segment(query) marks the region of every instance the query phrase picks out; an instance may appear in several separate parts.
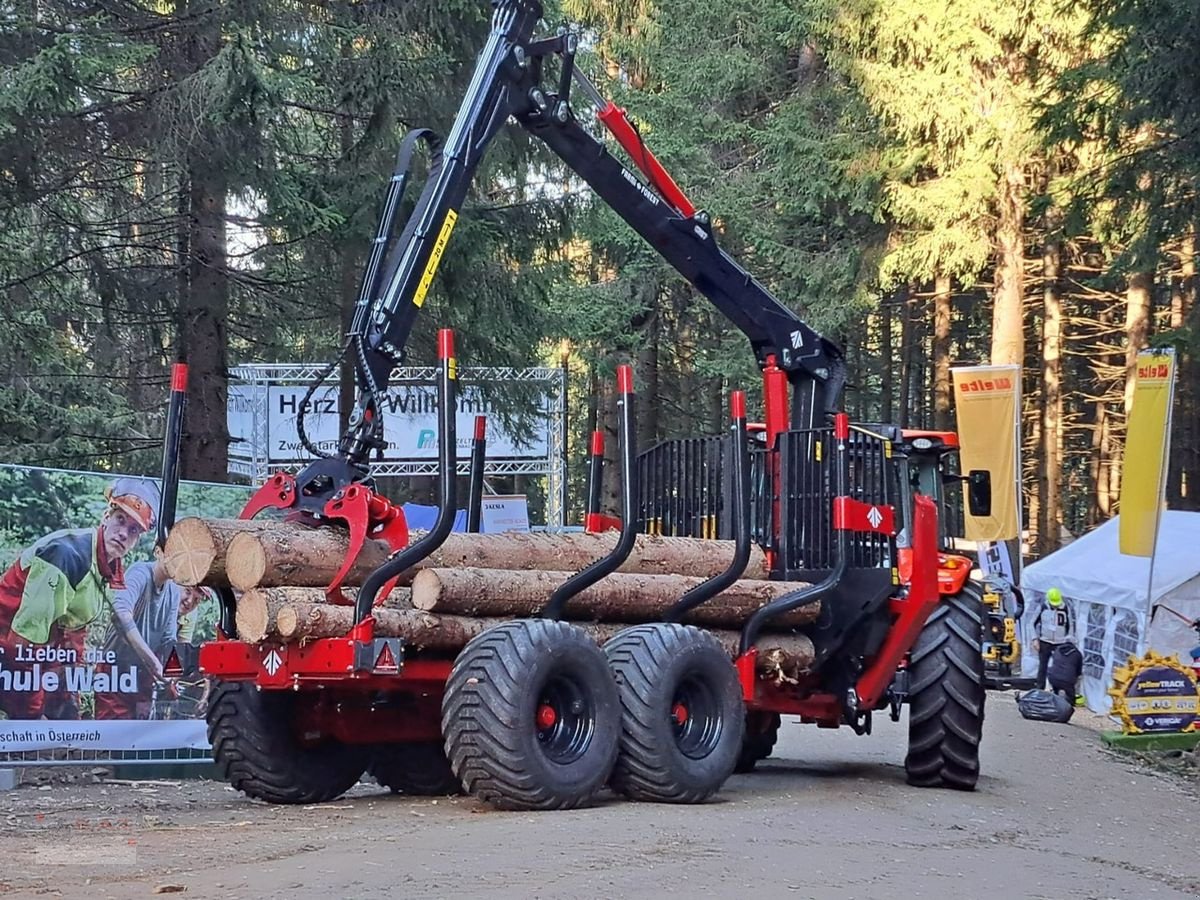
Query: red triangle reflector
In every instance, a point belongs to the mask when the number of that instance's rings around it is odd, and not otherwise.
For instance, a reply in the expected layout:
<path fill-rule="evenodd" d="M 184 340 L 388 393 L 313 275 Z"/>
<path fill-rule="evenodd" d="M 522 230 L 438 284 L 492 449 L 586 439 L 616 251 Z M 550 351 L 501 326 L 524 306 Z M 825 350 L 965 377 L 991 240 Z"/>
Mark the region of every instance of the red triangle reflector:
<path fill-rule="evenodd" d="M 177 677 L 183 675 L 183 669 L 176 649 L 172 649 L 163 668 L 163 674 L 167 676 Z"/>
<path fill-rule="evenodd" d="M 375 662 L 374 669 L 377 672 L 394 673 L 398 671 L 398 667 L 393 653 L 389 644 L 385 642 Z"/>

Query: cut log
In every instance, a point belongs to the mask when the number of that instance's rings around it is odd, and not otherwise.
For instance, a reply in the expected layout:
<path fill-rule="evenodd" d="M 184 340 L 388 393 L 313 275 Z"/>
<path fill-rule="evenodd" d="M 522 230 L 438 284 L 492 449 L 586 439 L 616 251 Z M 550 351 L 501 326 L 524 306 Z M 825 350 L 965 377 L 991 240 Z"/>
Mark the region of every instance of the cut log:
<path fill-rule="evenodd" d="M 274 624 L 279 611 L 287 602 L 285 598 L 268 596 L 254 591 L 245 593 L 237 599 L 235 622 L 239 638 L 250 643 L 257 643 L 265 639 L 274 629 Z"/>
<path fill-rule="evenodd" d="M 344 605 L 329 604 L 322 589 L 284 587 L 246 591 L 238 598 L 235 619 L 239 639 L 256 644 L 269 636 L 280 637 L 277 625 L 281 610 L 297 606 L 305 607 L 316 606 L 347 610 L 349 614 L 348 622 L 352 620 L 354 595 L 349 591 L 342 591 Z M 411 591 L 407 588 L 396 588 L 377 608 L 392 610 L 411 609 Z"/>
<path fill-rule="evenodd" d="M 611 551 L 617 540 L 617 533 L 607 532 L 602 534 L 570 533 L 557 534 L 544 532 L 510 533 L 489 535 L 454 535 L 420 568 L 445 568 L 524 569 L 557 572 L 578 572 Z M 732 541 L 638 535 L 632 553 L 617 571 L 624 573 L 657 574 L 662 575 L 683 573 L 705 578 L 721 573 L 732 561 L 735 545 Z M 765 579 L 768 572 L 764 555 L 759 547 L 752 547 L 750 562 L 742 576 L 749 579 Z"/>
<path fill-rule="evenodd" d="M 293 527 L 283 531 L 245 532 L 234 537 L 228 547 L 225 567 L 229 582 L 237 590 L 248 590 L 255 587 L 282 585 L 325 586 L 331 584 L 349 552 L 349 534 L 343 529 L 331 527 L 315 528 Z M 384 541 L 367 540 L 343 582 L 348 585 L 360 585 L 369 573 L 385 562 L 392 551 Z"/>
<path fill-rule="evenodd" d="M 287 643 L 345 636 L 355 624 L 353 607 L 299 601 L 300 589 L 271 588 L 247 592 L 241 599 L 276 611 L 267 636 Z M 410 651 L 458 652 L 473 637 L 507 619 L 433 614 L 418 610 L 384 608 L 374 610 L 376 636 L 403 637 Z M 815 657 L 811 640 L 803 634 L 763 634 L 755 644 L 758 651 L 757 666 L 760 674 L 774 681 L 795 681 L 805 674 Z M 600 644 L 628 626 L 624 623 L 575 623 Z M 738 652 L 739 633 L 731 630 L 709 629 L 732 657 Z M 309 596 L 321 597 L 320 591 L 310 592 Z"/>
<path fill-rule="evenodd" d="M 472 616 L 538 616 L 553 590 L 572 576 L 563 572 L 431 568 L 416 573 L 412 585 L 412 603 L 415 608 L 431 612 Z M 564 619 L 636 623 L 660 621 L 664 613 L 691 589 L 705 579 L 681 575 L 614 574 L 587 589 L 569 602 Z M 690 612 L 684 619 L 686 623 L 712 627 L 740 627 L 751 615 L 769 601 L 807 586 L 803 583 L 740 579 L 725 591 Z M 816 603 L 771 621 L 775 628 L 791 628 L 811 622 L 820 614 Z"/>
<path fill-rule="evenodd" d="M 226 586 L 225 563 L 229 544 L 235 536 L 244 533 L 261 533 L 271 529 L 288 527 L 277 521 L 257 520 L 213 519 L 190 517 L 179 520 L 171 529 L 164 550 L 164 562 L 169 578 L 182 586 L 205 584 L 216 586 Z"/>
<path fill-rule="evenodd" d="M 226 565 L 229 583 L 241 591 L 257 587 L 288 586 L 320 587 L 330 583 L 348 552 L 348 539 L 344 531 L 334 528 L 307 529 L 298 525 L 248 533 L 231 544 Z M 593 534 L 509 533 L 489 535 L 452 533 L 442 547 L 401 577 L 401 584 L 409 584 L 419 569 L 474 567 L 488 569 L 511 569 L 577 572 L 608 553 L 616 543 L 616 534 Z M 639 535 L 629 559 L 620 567 L 619 572 L 663 575 L 684 573 L 701 578 L 715 576 L 730 564 L 734 551 L 734 542 Z M 358 585 L 390 555 L 385 543 L 369 540 L 345 579 L 345 584 Z M 756 546 L 743 577 L 747 579 L 766 579 L 766 559 Z"/>

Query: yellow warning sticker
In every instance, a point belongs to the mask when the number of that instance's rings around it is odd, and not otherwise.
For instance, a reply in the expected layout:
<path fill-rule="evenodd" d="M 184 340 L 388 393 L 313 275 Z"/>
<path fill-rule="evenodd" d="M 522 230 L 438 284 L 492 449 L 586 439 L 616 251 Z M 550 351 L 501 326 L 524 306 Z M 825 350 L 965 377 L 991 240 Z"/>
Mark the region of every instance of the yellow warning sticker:
<path fill-rule="evenodd" d="M 457 361 L 455 357 L 449 357 L 447 361 L 447 375 L 450 380 L 457 380 Z"/>
<path fill-rule="evenodd" d="M 451 208 L 447 213 L 433 247 L 421 279 L 414 295 L 413 302 L 418 308 L 422 306 L 433 280 L 457 219 L 457 212 Z"/>

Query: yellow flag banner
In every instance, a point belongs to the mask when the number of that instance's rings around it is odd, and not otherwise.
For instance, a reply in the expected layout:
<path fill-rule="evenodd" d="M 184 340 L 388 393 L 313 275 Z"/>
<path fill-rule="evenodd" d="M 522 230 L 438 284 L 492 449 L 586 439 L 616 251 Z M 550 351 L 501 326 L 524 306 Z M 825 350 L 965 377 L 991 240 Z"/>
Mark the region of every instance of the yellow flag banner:
<path fill-rule="evenodd" d="M 1021 507 L 1017 475 L 1019 468 L 1019 452 L 1020 366 L 967 366 L 952 369 L 960 447 L 960 467 L 963 475 L 984 470 L 990 474 L 991 506 L 989 515 L 972 515 L 966 497 L 967 488 L 964 484 L 964 510 L 965 538 L 972 541 L 1003 541 L 1019 538 Z"/>
<path fill-rule="evenodd" d="M 1153 556 L 1162 504 L 1169 440 L 1169 427 L 1175 376 L 1175 358 L 1173 350 L 1138 353 L 1132 403 L 1127 425 L 1126 444 L 1120 494 L 1119 549 L 1122 554 L 1144 557 Z"/>

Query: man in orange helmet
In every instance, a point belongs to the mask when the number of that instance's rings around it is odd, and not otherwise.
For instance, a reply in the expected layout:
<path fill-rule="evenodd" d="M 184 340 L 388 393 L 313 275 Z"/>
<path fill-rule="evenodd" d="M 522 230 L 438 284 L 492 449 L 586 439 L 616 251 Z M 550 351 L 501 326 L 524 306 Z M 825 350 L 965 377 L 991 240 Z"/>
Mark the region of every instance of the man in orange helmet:
<path fill-rule="evenodd" d="M 107 505 L 96 527 L 56 531 L 28 547 L 0 578 L 0 709 L 10 719 L 79 718 L 77 693 L 69 690 L 62 672 L 64 666 L 85 666 L 85 639 L 88 626 L 109 606 L 112 591 L 123 586 L 123 559 L 153 525 L 160 491 L 152 481 L 122 476 L 105 491 Z"/>

